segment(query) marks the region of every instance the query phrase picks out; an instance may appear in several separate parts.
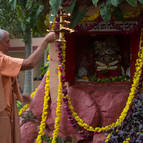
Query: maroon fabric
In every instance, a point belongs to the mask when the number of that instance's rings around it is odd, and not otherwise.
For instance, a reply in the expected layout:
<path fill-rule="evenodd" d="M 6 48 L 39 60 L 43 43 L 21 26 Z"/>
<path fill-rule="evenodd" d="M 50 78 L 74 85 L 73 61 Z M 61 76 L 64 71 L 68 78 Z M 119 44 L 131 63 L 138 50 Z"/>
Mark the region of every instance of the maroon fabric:
<path fill-rule="evenodd" d="M 71 83 L 73 82 L 75 75 L 75 63 L 74 65 L 75 61 L 75 34 L 66 34 L 66 36 L 65 36 L 67 43 L 66 41 L 66 46 L 69 48 L 66 48 L 66 59 L 65 68 L 66 76 L 65 74 L 66 78 L 66 82 L 67 81 Z"/>
<path fill-rule="evenodd" d="M 108 78 L 117 76 L 121 76 L 121 68 L 119 64 L 118 67 L 118 68 L 114 70 L 107 70 L 106 73 L 102 73 L 102 71 L 98 71 L 96 72 L 97 76 L 97 78 Z"/>
<path fill-rule="evenodd" d="M 131 59 L 130 57 L 131 61 L 130 63 L 131 69 L 131 78 L 132 80 L 135 70 L 135 66 L 136 60 L 138 56 L 139 47 L 140 35 L 141 34 L 140 31 L 136 31 L 138 32 L 132 34 L 131 36 L 130 34 L 130 47 L 131 55 L 130 53 Z"/>

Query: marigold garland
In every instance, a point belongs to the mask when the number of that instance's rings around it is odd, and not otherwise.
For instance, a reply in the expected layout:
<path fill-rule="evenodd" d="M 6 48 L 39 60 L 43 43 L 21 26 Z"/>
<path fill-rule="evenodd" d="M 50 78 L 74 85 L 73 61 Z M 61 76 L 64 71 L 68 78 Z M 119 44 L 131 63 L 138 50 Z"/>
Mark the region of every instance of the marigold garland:
<path fill-rule="evenodd" d="M 142 60 L 143 61 L 143 46 L 142 43 L 143 43 L 143 29 L 141 30 L 140 43 L 139 43 L 139 52 L 138 52 L 138 57 L 140 57 L 136 60 L 136 65 L 135 65 L 136 67 L 139 66 L 142 63 L 143 66 Z M 123 143 L 129 143 L 130 140 L 131 140 L 129 137 L 124 140 Z M 142 76 L 142 73 L 143 72 L 142 69 L 139 70 L 141 71 L 141 76 Z M 142 82 L 142 81 L 140 81 L 140 79 L 139 79 L 139 83 L 138 84 L 140 84 L 140 82 Z M 141 87 L 139 87 L 140 85 L 138 87 L 137 91 L 139 88 L 141 88 Z M 106 138 L 107 139 L 107 143 L 110 137 L 108 139 Z M 134 75 L 135 78 L 135 75 Z M 140 78 L 141 78 L 141 77 Z M 106 142 L 105 143 L 106 143 Z"/>
<path fill-rule="evenodd" d="M 138 57 L 139 57 L 136 61 L 136 71 L 134 75 L 132 87 L 131 87 L 128 99 L 126 103 L 126 105 L 122 112 L 120 116 L 116 121 L 116 122 L 111 124 L 104 127 L 98 127 L 94 128 L 91 126 L 87 124 L 80 118 L 76 112 L 74 112 L 74 109 L 72 105 L 70 100 L 68 100 L 69 107 L 72 112 L 73 117 L 74 117 L 78 124 L 79 125 L 85 129 L 89 131 L 97 132 L 100 133 L 98 132 L 109 131 L 111 129 L 121 125 L 121 124 L 124 120 L 127 114 L 133 99 L 135 95 L 136 89 L 138 86 L 139 81 L 140 77 L 143 63 L 142 58 L 143 60 L 143 50 L 141 43 L 141 39 L 140 42 L 140 48 L 138 53 Z M 141 37 L 143 36 L 143 32 L 142 31 Z"/>
<path fill-rule="evenodd" d="M 55 124 L 54 128 L 55 128 L 53 132 L 53 136 L 52 143 L 56 143 L 56 138 L 57 138 L 60 126 L 60 122 L 59 124 L 61 117 L 62 112 L 61 114 L 62 99 L 62 86 L 60 81 L 61 77 L 61 73 L 62 72 L 58 71 L 59 82 L 58 93 L 57 103 L 56 114 Z"/>
<path fill-rule="evenodd" d="M 107 143 L 109 141 L 111 134 L 108 134 L 106 138 L 105 143 Z"/>
<path fill-rule="evenodd" d="M 19 112 L 19 116 L 21 116 L 23 112 L 27 111 L 26 110 L 29 106 L 29 104 L 25 104 L 20 110 Z M 38 88 L 36 88 L 35 91 L 32 92 L 30 96 L 32 99 L 34 97 L 35 93 L 36 93 Z"/>
<path fill-rule="evenodd" d="M 61 54 L 61 60 L 59 56 L 59 61 L 61 62 L 58 68 L 58 78 L 59 80 L 58 93 L 57 103 L 56 114 L 55 124 L 54 128 L 55 128 L 53 132 L 53 136 L 52 143 L 56 143 L 56 139 L 58 136 L 58 134 L 60 126 L 60 121 L 62 112 L 61 114 L 61 110 L 62 102 L 63 92 L 62 94 L 63 88 L 63 84 L 61 76 L 62 78 L 65 74 L 65 70 L 64 66 L 66 53 L 65 55 L 66 45 L 67 44 L 63 43 L 59 45 L 59 49 L 60 47 L 62 51 Z M 62 38 L 64 38 L 64 34 L 62 32 Z"/>
<path fill-rule="evenodd" d="M 127 138 L 122 142 L 125 143 L 129 143 L 130 139 L 131 138 Z"/>
<path fill-rule="evenodd" d="M 87 22 L 94 21 L 98 18 L 99 18 L 100 14 L 100 12 L 98 9 L 92 16 L 84 17 L 82 20 L 82 22 L 86 22 L 89 21 Z M 126 19 L 138 17 L 141 13 L 141 10 L 139 9 L 137 9 L 136 13 L 131 11 L 128 12 L 123 15 L 124 18 Z"/>
<path fill-rule="evenodd" d="M 125 19 L 138 17 L 141 13 L 141 10 L 139 9 L 138 8 L 136 12 L 130 11 L 124 14 L 123 16 Z"/>
<path fill-rule="evenodd" d="M 43 106 L 42 119 L 40 125 L 40 129 L 38 133 L 38 135 L 36 141 L 38 143 L 42 143 L 42 138 L 41 137 L 45 134 L 44 131 L 44 130 L 46 126 L 46 122 L 48 111 L 47 112 L 48 106 L 48 101 L 50 100 L 49 91 L 49 69 L 47 72 L 45 86 L 45 91 L 44 102 Z"/>

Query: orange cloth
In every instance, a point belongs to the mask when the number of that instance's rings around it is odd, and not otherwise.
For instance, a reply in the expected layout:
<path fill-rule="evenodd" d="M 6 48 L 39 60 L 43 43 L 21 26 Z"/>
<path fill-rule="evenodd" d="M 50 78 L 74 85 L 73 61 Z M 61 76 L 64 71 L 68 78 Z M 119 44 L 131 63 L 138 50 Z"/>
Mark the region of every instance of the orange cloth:
<path fill-rule="evenodd" d="M 0 112 L 4 110 L 6 108 L 10 109 L 12 102 L 12 91 L 13 89 L 13 93 L 17 96 L 15 97 L 19 100 L 22 101 L 22 97 L 19 90 L 17 80 L 17 76 L 19 72 L 23 62 L 23 59 L 15 58 L 11 57 L 6 55 L 1 52 L 0 53 Z"/>

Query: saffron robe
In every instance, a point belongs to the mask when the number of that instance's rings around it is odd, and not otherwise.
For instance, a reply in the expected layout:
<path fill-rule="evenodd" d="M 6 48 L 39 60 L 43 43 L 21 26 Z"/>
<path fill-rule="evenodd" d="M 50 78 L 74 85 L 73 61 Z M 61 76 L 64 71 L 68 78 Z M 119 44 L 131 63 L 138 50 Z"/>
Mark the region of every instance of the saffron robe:
<path fill-rule="evenodd" d="M 1 51 L 0 53 L 0 142 L 3 143 L 20 143 L 20 133 L 18 115 L 16 101 L 17 100 L 18 100 L 22 101 L 22 97 L 19 90 L 17 80 L 17 76 L 20 70 L 21 66 L 23 62 L 23 59 L 15 58 L 13 58 L 4 54 Z"/>

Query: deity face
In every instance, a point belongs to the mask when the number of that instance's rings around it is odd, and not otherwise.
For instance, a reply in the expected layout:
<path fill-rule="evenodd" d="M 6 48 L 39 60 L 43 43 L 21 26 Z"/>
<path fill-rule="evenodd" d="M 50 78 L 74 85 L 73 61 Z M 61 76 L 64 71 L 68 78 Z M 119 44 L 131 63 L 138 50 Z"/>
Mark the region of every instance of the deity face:
<path fill-rule="evenodd" d="M 94 48 L 96 61 L 98 61 L 108 65 L 110 63 L 114 61 L 119 60 L 119 48 L 116 42 L 110 39 L 106 39 L 103 41 L 95 41 L 94 44 Z"/>

